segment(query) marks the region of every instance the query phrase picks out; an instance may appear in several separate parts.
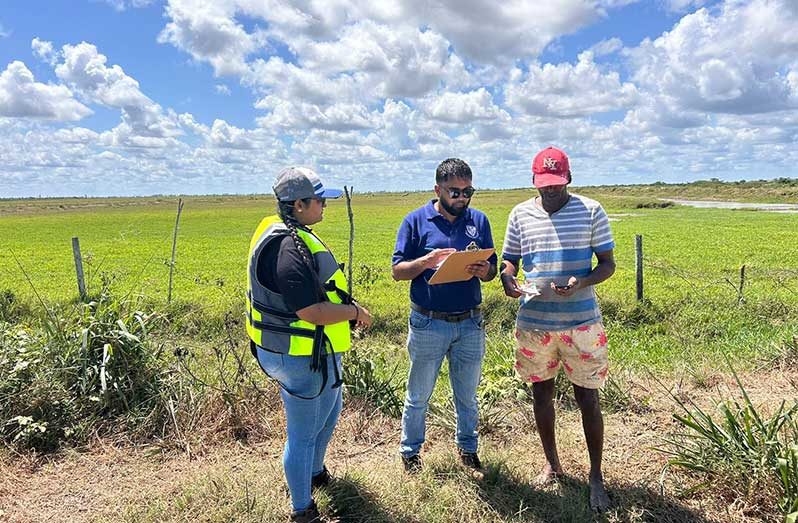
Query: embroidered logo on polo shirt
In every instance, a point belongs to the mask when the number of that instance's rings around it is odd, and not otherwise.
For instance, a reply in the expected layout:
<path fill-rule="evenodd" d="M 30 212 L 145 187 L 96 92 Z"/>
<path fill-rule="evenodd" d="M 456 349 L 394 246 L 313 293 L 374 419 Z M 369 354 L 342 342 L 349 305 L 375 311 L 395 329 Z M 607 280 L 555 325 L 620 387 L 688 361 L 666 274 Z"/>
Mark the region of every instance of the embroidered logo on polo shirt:
<path fill-rule="evenodd" d="M 466 235 L 470 238 L 477 238 L 478 236 L 478 231 L 476 226 L 474 225 L 466 225 L 465 231 Z"/>

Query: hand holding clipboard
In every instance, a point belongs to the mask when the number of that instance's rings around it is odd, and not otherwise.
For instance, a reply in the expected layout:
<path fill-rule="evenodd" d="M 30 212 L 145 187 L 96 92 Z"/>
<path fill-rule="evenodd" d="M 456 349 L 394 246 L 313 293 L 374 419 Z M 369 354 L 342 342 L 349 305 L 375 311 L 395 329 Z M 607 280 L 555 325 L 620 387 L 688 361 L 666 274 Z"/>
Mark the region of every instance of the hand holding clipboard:
<path fill-rule="evenodd" d="M 458 251 L 453 252 L 445 258 L 443 262 L 437 270 L 427 282 L 431 285 L 469 280 L 476 275 L 469 271 L 468 266 L 485 261 L 494 253 L 494 248 L 485 249 Z"/>

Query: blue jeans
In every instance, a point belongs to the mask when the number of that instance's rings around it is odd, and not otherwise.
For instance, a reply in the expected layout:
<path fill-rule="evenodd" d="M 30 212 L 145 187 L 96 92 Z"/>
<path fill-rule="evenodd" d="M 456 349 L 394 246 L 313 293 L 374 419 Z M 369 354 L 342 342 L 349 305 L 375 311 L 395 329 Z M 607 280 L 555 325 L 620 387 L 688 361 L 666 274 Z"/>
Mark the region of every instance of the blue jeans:
<path fill-rule="evenodd" d="M 457 421 L 456 445 L 465 452 L 476 452 L 478 444 L 478 409 L 476 393 L 481 374 L 481 365 L 485 350 L 485 338 L 482 315 L 478 315 L 456 323 L 431 318 L 411 309 L 409 322 L 408 349 L 411 364 L 407 384 L 407 389 L 402 420 L 400 451 L 403 456 L 408 457 L 418 454 L 425 439 L 425 421 L 429 403 L 444 357 L 448 358 L 450 380 L 454 396 Z"/>
<path fill-rule="evenodd" d="M 342 387 L 333 389 L 332 385 L 335 381 L 333 364 L 338 365 L 341 372 L 341 354 L 329 355 L 325 358 L 328 368 L 328 379 L 323 392 L 315 399 L 300 399 L 281 388 L 280 393 L 283 401 L 287 424 L 287 438 L 284 449 L 283 462 L 287 482 L 291 496 L 293 510 L 304 510 L 311 505 L 311 477 L 323 471 L 325 452 L 342 409 Z M 293 393 L 308 397 L 316 395 L 319 391 L 322 381 L 321 372 L 313 372 L 309 370 L 310 357 L 282 355 L 266 351 L 259 348 L 257 352 L 260 365 L 267 374 L 281 383 Z"/>

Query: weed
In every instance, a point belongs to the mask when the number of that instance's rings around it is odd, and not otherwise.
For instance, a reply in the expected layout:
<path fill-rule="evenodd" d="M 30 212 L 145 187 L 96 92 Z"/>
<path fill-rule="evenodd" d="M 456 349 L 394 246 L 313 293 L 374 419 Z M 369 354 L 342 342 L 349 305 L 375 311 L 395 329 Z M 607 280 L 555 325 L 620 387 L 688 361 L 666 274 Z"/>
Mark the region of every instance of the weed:
<path fill-rule="evenodd" d="M 701 409 L 691 401 L 689 405 L 676 396 L 672 397 L 683 413 L 673 415 L 683 431 L 664 439 L 665 444 L 657 449 L 670 456 L 667 467 L 677 466 L 702 475 L 707 479 L 693 489 L 719 488 L 724 485 L 735 490 L 741 488 L 749 492 L 755 485 L 781 483 L 782 496 L 779 505 L 785 514 L 795 510 L 798 487 L 798 469 L 796 465 L 795 442 L 798 438 L 798 400 L 789 407 L 784 400 L 772 415 L 767 416 L 752 403 L 746 390 L 732 368 L 732 370 L 743 399 L 742 403 L 736 400 L 725 401 L 718 404 L 720 421 Z M 668 468 L 663 470 L 663 479 Z"/>

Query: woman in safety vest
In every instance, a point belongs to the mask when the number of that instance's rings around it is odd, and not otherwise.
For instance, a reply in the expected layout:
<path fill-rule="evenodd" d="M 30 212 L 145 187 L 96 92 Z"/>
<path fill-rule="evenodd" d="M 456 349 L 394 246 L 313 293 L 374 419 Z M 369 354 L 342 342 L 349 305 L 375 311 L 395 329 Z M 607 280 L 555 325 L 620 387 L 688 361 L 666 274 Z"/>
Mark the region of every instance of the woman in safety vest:
<path fill-rule="evenodd" d="M 287 434 L 283 462 L 293 508 L 290 522 L 323 522 L 311 495 L 312 489 L 327 485 L 331 478 L 324 464 L 325 451 L 338 419 L 342 404 L 341 373 L 341 353 L 350 349 L 350 326 L 369 327 L 373 321 L 369 311 L 353 301 L 346 292 L 347 283 L 341 268 L 328 248 L 309 227 L 321 221 L 327 198 L 339 198 L 341 190 L 325 188 L 317 174 L 309 168 L 291 167 L 280 171 L 273 189 L 278 202 L 278 215 L 264 218 L 253 235 L 250 247 L 247 301 L 247 328 L 253 352 L 265 373 L 279 382 L 287 421 Z"/>

